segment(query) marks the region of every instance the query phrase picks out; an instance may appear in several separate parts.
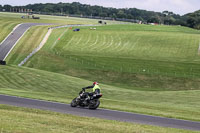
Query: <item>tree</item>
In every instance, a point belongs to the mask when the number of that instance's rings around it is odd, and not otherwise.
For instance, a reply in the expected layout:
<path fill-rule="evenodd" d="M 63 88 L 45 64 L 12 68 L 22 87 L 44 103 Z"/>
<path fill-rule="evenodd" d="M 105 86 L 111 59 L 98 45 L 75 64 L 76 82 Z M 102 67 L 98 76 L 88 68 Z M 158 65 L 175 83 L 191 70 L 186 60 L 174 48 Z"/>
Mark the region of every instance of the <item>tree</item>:
<path fill-rule="evenodd" d="M 169 15 L 169 11 L 164 11 L 161 13 L 165 16 L 168 16 Z"/>
<path fill-rule="evenodd" d="M 189 27 L 194 28 L 195 24 L 196 26 L 196 20 L 197 22 L 196 18 L 190 17 L 187 19 L 187 23 Z"/>
<path fill-rule="evenodd" d="M 107 17 L 107 13 L 100 13 L 99 16 L 102 17 Z"/>
<path fill-rule="evenodd" d="M 1 4 L 0 6 L 0 10 L 1 12 L 3 8 Z"/>
<path fill-rule="evenodd" d="M 51 4 L 47 4 L 43 9 L 42 11 L 45 12 L 58 12 L 56 9 L 55 11 L 53 7 L 55 7 Z"/>
<path fill-rule="evenodd" d="M 170 25 L 174 24 L 175 20 L 173 17 L 169 16 L 168 16 L 164 18 L 164 24 L 169 25 Z"/>
<path fill-rule="evenodd" d="M 117 16 L 114 12 L 113 15 L 111 16 L 114 20 L 115 18 L 116 20 Z"/>
<path fill-rule="evenodd" d="M 129 19 L 133 19 L 134 17 L 130 14 L 128 14 L 127 17 Z"/>
<path fill-rule="evenodd" d="M 123 10 L 119 10 L 117 14 L 117 17 L 120 18 L 126 18 L 126 15 Z"/>
<path fill-rule="evenodd" d="M 146 21 L 149 23 L 160 23 L 161 21 L 159 17 L 157 16 L 152 16 L 151 18 Z"/>
<path fill-rule="evenodd" d="M 5 11 L 9 12 L 12 7 L 11 5 L 5 5 L 4 4 L 3 9 L 5 9 Z"/>
<path fill-rule="evenodd" d="M 62 2 L 55 4 L 50 3 L 42 4 L 43 3 L 35 4 L 31 4 L 24 6 L 16 6 L 12 7 L 11 5 L 5 5 L 2 7 L 0 4 L 0 11 L 4 9 L 9 12 L 11 8 L 18 9 L 31 9 L 35 12 L 42 13 L 40 12 L 44 12 L 47 14 L 53 14 L 51 13 L 58 14 L 62 13 L 65 14 L 71 14 L 96 17 L 109 17 L 112 19 L 120 18 L 140 20 L 146 23 L 146 22 L 153 23 L 162 23 L 172 25 L 170 24 L 182 25 L 194 28 L 199 28 L 200 20 L 200 11 L 199 11 L 181 16 L 172 12 L 168 11 L 163 11 L 162 13 L 158 12 L 149 11 L 137 9 L 135 8 L 123 8 L 119 9 L 115 8 L 107 8 L 100 6 L 93 6 L 85 4 L 82 4 L 78 2 L 68 3 L 60 3 Z"/>
<path fill-rule="evenodd" d="M 198 11 L 197 11 L 193 13 L 191 13 L 186 15 L 187 19 L 187 26 L 192 27 L 190 28 L 195 28 L 199 29 L 200 21 L 200 10 Z"/>

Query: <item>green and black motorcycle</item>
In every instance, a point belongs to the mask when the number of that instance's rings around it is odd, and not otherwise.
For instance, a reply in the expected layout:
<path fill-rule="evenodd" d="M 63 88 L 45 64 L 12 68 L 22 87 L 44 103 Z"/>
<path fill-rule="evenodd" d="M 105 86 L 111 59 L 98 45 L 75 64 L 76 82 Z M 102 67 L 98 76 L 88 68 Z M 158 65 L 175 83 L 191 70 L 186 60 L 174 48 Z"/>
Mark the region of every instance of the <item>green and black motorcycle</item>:
<path fill-rule="evenodd" d="M 99 98 L 103 97 L 102 96 L 101 92 L 100 94 L 98 94 L 86 92 L 83 90 L 81 92 L 80 90 L 79 96 L 73 99 L 71 103 L 71 107 L 78 107 L 76 106 L 83 107 L 88 107 L 89 109 L 93 109 L 93 110 L 98 108 L 100 104 Z"/>

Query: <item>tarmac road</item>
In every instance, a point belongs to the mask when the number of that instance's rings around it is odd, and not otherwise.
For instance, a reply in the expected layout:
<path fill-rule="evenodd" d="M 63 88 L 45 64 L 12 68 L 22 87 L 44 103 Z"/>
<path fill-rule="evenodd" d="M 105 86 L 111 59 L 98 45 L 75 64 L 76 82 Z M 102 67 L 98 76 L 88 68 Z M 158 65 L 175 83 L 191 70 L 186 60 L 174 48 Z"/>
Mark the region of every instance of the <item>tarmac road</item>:
<path fill-rule="evenodd" d="M 31 26 L 42 25 L 49 25 L 51 24 L 39 23 L 24 23 L 22 24 L 21 24 L 13 30 L 11 34 L 9 34 L 7 38 L 0 44 L 0 60 L 5 60 L 5 59 L 9 53 L 15 45 L 17 42 L 23 35 Z"/>
<path fill-rule="evenodd" d="M 183 120 L 173 119 L 160 117 L 147 115 L 138 114 L 125 112 L 109 110 L 103 109 L 91 110 L 83 108 L 72 108 L 70 105 L 61 103 L 45 101 L 40 100 L 36 100 L 25 98 L 21 98 L 13 96 L 0 95 L 0 104 L 4 104 L 16 106 L 21 107 L 33 108 L 38 109 L 47 110 L 62 113 L 77 115 L 82 116 L 91 117 L 104 118 L 102 119 L 115 120 L 143 124 L 159 126 L 165 127 L 176 128 L 200 131 L 200 122 L 196 122 Z"/>

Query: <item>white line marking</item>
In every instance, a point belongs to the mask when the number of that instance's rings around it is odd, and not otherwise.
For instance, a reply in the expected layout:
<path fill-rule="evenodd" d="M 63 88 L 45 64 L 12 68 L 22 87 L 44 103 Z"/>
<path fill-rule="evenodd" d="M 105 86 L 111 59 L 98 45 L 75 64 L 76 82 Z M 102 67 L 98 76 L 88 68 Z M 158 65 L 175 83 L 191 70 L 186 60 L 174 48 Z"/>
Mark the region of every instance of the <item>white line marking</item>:
<path fill-rule="evenodd" d="M 12 50 L 20 40 L 30 28 L 30 26 L 23 34 L 16 42 L 12 47 L 3 60 L 5 60 Z"/>
<path fill-rule="evenodd" d="M 9 34 L 0 44 L 1 45 L 13 32 L 13 31 L 17 29 L 17 27 L 18 27 L 22 24 L 18 24 L 18 25 L 13 28 L 13 29 Z"/>
<path fill-rule="evenodd" d="M 31 57 L 41 49 L 44 45 L 48 39 L 48 38 L 52 32 L 52 29 L 49 29 L 45 36 L 38 47 L 33 50 L 20 64 L 17 65 L 20 66 L 21 66 L 27 62 L 30 57 Z"/>

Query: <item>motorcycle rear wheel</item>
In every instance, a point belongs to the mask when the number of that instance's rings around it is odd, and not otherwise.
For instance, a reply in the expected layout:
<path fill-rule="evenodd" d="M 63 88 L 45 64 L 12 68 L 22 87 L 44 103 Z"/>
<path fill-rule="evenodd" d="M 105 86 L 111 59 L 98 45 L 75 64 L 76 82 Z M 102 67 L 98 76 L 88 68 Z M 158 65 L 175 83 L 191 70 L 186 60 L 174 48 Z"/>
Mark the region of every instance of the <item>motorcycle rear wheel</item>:
<path fill-rule="evenodd" d="M 95 110 L 95 109 L 99 107 L 100 103 L 100 101 L 98 100 L 93 100 L 95 101 L 91 101 L 93 102 L 89 104 L 89 109 Z"/>

